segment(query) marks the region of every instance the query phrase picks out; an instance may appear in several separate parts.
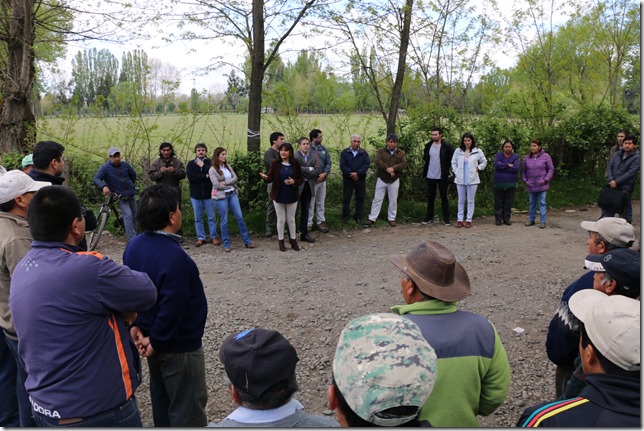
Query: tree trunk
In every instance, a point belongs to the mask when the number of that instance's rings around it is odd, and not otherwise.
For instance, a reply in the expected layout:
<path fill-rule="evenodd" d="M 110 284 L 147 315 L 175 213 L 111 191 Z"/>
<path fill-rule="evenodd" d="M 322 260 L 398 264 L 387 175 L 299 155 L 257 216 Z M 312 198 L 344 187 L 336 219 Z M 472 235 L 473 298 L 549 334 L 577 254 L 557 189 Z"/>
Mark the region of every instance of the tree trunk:
<path fill-rule="evenodd" d="M 407 0 L 403 11 L 403 26 L 401 30 L 400 41 L 399 55 L 396 76 L 392 90 L 391 101 L 387 121 L 387 134 L 391 134 L 396 132 L 396 124 L 399 102 L 403 84 L 406 67 L 406 59 L 410 36 L 410 30 L 412 14 L 413 0 Z"/>
<path fill-rule="evenodd" d="M 0 110 L 0 152 L 15 151 L 25 152 L 35 144 L 36 132 L 36 122 L 31 106 L 32 90 L 35 73 L 34 58 L 34 42 L 35 34 L 33 20 L 34 0 L 4 0 L 6 16 L 9 21 L 6 28 L 7 59 L 6 68 L 2 77 L 2 104 Z"/>
<path fill-rule="evenodd" d="M 253 29 L 253 36 L 251 58 L 251 72 L 249 90 L 248 124 L 247 139 L 247 148 L 248 152 L 258 152 L 260 147 L 261 110 L 262 100 L 262 90 L 264 71 L 265 42 L 263 0 L 253 0 L 253 9 L 252 13 Z"/>

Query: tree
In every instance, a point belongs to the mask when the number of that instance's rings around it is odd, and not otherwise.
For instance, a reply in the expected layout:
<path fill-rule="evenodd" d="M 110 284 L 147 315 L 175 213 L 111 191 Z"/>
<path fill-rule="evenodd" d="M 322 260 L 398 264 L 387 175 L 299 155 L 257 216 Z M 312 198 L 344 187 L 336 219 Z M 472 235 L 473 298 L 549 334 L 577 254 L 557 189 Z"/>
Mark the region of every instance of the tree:
<path fill-rule="evenodd" d="M 237 110 L 239 103 L 242 99 L 246 98 L 248 94 L 248 83 L 243 79 L 236 74 L 234 69 L 228 76 L 227 88 L 225 94 L 227 105 L 233 110 Z"/>
<path fill-rule="evenodd" d="M 36 140 L 35 118 L 31 105 L 36 74 L 36 57 L 44 61 L 52 61 L 62 54 L 63 35 L 70 30 L 72 15 L 62 2 L 47 2 L 39 0 L 3 0 L 0 4 L 0 85 L 2 93 L 2 102 L 0 108 L 0 152 L 15 151 L 26 151 Z"/>
<path fill-rule="evenodd" d="M 238 2 L 226 0 L 187 0 L 182 3 L 181 21 L 187 27 L 179 37 L 186 40 L 203 39 L 225 41 L 236 44 L 242 43 L 249 55 L 250 68 L 247 77 L 249 84 L 249 93 L 247 149 L 252 152 L 260 151 L 260 137 L 262 94 L 265 74 L 271 64 L 276 58 L 285 40 L 290 37 L 316 4 L 326 0 L 277 0 L 269 2 L 262 0 L 250 0 L 246 2 Z M 214 58 L 212 68 L 230 64 L 223 58 Z M 166 16 L 174 14 L 165 11 Z M 175 7 L 174 1 L 171 7 Z"/>
<path fill-rule="evenodd" d="M 98 95 L 106 102 L 104 108 L 107 108 L 107 100 L 113 86 L 118 82 L 119 68 L 119 63 L 115 56 L 107 49 L 97 50 L 95 47 L 89 50 L 79 51 L 72 61 L 72 78 L 74 85 L 73 97 L 78 107 L 83 108 L 95 103 Z"/>
<path fill-rule="evenodd" d="M 405 0 L 402 6 L 391 0 L 383 4 L 379 2 L 350 2 L 345 9 L 331 11 L 332 28 L 338 32 L 349 46 L 349 52 L 344 53 L 359 68 L 369 84 L 377 102 L 379 110 L 385 121 L 388 134 L 395 132 L 399 104 L 407 65 L 406 60 L 410 37 L 414 0 Z M 368 57 L 360 55 L 368 45 L 372 54 Z M 390 60 L 396 58 L 395 63 Z"/>

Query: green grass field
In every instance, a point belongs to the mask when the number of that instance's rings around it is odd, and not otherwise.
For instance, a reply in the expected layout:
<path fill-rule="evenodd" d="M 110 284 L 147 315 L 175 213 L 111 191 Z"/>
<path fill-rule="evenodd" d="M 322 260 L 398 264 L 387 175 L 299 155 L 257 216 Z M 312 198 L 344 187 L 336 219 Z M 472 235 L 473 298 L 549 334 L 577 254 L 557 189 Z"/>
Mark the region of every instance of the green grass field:
<path fill-rule="evenodd" d="M 107 149 L 111 146 L 119 147 L 127 159 L 138 159 L 149 154 L 153 157 L 157 154 L 159 143 L 166 141 L 173 143 L 178 156 L 184 160 L 190 158 L 195 144 L 202 142 L 207 144 L 210 152 L 220 145 L 233 154 L 246 151 L 247 119 L 246 114 L 227 114 L 191 115 L 172 114 L 168 115 L 137 117 L 97 117 L 43 118 L 38 120 L 38 140 L 52 139 L 63 144 L 70 154 L 84 154 L 100 161 L 106 158 Z M 363 136 L 365 149 L 372 150 L 370 142 L 384 143 L 384 120 L 378 115 L 315 115 L 277 116 L 265 113 L 262 118 L 261 149 L 269 147 L 268 137 L 272 131 L 280 131 L 285 133 L 288 142 L 295 143 L 300 136 L 307 136 L 311 129 L 317 128 L 323 131 L 325 145 L 331 149 L 340 149 L 348 146 L 351 134 L 357 133 Z"/>

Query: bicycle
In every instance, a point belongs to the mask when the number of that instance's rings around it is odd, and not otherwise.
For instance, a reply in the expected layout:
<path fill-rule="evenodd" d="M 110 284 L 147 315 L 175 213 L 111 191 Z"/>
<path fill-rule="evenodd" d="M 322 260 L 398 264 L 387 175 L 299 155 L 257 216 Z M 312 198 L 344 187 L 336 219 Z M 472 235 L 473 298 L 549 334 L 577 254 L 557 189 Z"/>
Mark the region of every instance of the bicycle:
<path fill-rule="evenodd" d="M 111 213 L 114 213 L 116 218 L 114 222 L 114 227 L 118 229 L 124 228 L 124 223 L 117 204 L 121 197 L 121 195 L 115 193 L 111 193 L 106 196 L 104 201 L 99 210 L 97 217 L 96 216 L 97 221 L 95 230 L 90 235 L 88 246 L 89 251 L 95 250 L 106 226 Z"/>

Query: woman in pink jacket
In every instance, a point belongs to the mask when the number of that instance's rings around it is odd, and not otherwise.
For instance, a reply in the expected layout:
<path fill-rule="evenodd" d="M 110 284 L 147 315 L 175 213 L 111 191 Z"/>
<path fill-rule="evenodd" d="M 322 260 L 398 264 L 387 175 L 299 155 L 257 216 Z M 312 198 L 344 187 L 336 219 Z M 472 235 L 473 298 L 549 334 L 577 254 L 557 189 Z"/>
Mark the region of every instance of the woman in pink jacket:
<path fill-rule="evenodd" d="M 550 155 L 543 150 L 541 142 L 537 139 L 533 139 L 530 144 L 530 153 L 524 157 L 522 168 L 522 179 L 529 194 L 529 218 L 524 226 L 530 226 L 535 225 L 536 211 L 536 206 L 538 203 L 540 216 L 540 221 L 539 228 L 546 228 L 546 193 L 549 188 L 549 184 L 554 174 L 554 167 Z"/>

